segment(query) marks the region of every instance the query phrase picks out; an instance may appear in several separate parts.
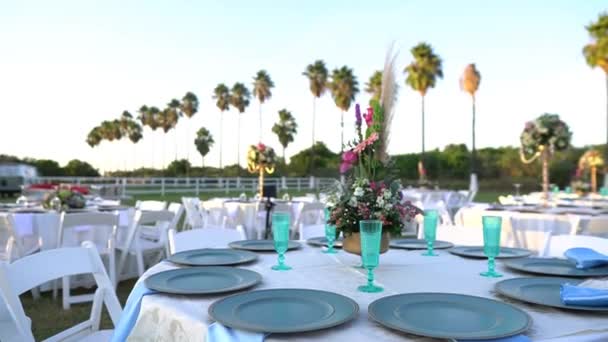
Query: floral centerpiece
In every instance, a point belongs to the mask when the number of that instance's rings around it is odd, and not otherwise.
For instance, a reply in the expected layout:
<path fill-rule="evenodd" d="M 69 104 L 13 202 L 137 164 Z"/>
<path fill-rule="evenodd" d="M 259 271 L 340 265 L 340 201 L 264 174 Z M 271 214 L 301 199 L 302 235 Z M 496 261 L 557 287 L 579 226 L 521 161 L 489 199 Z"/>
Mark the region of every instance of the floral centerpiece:
<path fill-rule="evenodd" d="M 578 163 L 578 167 L 576 172 L 577 178 L 581 178 L 585 170 L 589 170 L 591 179 L 591 184 L 590 186 L 593 193 L 597 193 L 597 168 L 604 166 L 604 160 L 601 154 L 598 150 L 591 149 L 585 152 L 580 158 Z"/>
<path fill-rule="evenodd" d="M 383 236 L 381 246 L 381 252 L 388 250 L 389 235 L 400 235 L 406 222 L 421 213 L 420 209 L 407 202 L 402 202 L 401 191 L 402 187 L 399 181 L 393 180 L 379 180 L 381 171 L 387 171 L 389 164 L 387 150 L 390 134 L 390 126 L 396 92 L 394 56 L 388 56 L 383 73 L 382 88 L 382 94 L 379 100 L 374 99 L 366 112 L 362 114 L 359 105 L 355 105 L 355 127 L 356 139 L 347 145 L 348 149 L 341 155 L 340 173 L 346 175 L 346 180 L 344 184 L 340 184 L 329 194 L 327 202 L 329 213 L 328 223 L 335 225 L 338 232 L 344 235 L 343 248 L 348 252 L 360 254 L 359 221 L 372 219 L 382 221 Z"/>
<path fill-rule="evenodd" d="M 251 145 L 248 151 L 247 158 L 247 168 L 250 173 L 259 173 L 259 195 L 261 199 L 263 195 L 264 173 L 272 174 L 274 171 L 277 159 L 276 153 L 272 147 L 267 146 L 260 142 L 256 145 Z"/>
<path fill-rule="evenodd" d="M 546 200 L 548 199 L 549 185 L 549 180 L 548 165 L 551 155 L 556 151 L 560 151 L 569 148 L 572 134 L 569 129 L 568 125 L 555 114 L 544 114 L 533 121 L 527 122 L 520 138 L 521 145 L 520 152 L 521 161 L 527 164 L 541 158 L 542 162 L 543 192 Z"/>
<path fill-rule="evenodd" d="M 46 194 L 44 198 L 42 203 L 44 208 L 51 209 L 59 210 L 72 209 L 83 209 L 86 205 L 86 199 L 80 192 L 71 190 L 69 187 L 59 187 L 57 191 L 50 192 Z"/>

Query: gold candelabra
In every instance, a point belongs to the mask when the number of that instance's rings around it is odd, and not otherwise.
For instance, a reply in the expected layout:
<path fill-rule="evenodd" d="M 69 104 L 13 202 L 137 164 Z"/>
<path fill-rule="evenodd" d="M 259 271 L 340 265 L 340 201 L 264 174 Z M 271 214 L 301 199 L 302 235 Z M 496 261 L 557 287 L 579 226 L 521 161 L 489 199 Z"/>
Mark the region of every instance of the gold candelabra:
<path fill-rule="evenodd" d="M 249 173 L 259 173 L 259 197 L 262 198 L 263 196 L 264 174 L 265 173 L 271 174 L 275 172 L 275 167 L 271 165 L 268 165 L 264 163 L 260 163 L 248 162 L 247 168 Z"/>

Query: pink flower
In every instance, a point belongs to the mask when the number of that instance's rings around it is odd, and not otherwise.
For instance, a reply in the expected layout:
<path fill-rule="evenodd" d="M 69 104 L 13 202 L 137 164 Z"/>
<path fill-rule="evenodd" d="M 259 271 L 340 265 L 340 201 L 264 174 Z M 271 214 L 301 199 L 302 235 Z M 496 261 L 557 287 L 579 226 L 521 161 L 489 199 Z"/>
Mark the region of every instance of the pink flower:
<path fill-rule="evenodd" d="M 367 114 L 364 114 L 364 116 L 366 123 L 367 126 L 370 127 L 373 121 L 373 108 L 369 107 L 367 109 Z"/>
<path fill-rule="evenodd" d="M 343 174 L 349 171 L 353 166 L 352 164 L 342 162 L 340 166 L 340 173 Z"/>
<path fill-rule="evenodd" d="M 267 148 L 266 147 L 263 143 L 260 142 L 257 147 L 260 152 L 265 152 L 263 151 Z"/>
<path fill-rule="evenodd" d="M 357 161 L 357 154 L 350 150 L 345 152 L 342 155 L 342 161 L 346 163 L 353 164 Z"/>
<path fill-rule="evenodd" d="M 364 151 L 367 147 L 372 145 L 372 144 L 378 140 L 379 136 L 377 132 L 373 132 L 368 138 L 357 145 L 353 150 L 353 152 L 359 154 Z"/>

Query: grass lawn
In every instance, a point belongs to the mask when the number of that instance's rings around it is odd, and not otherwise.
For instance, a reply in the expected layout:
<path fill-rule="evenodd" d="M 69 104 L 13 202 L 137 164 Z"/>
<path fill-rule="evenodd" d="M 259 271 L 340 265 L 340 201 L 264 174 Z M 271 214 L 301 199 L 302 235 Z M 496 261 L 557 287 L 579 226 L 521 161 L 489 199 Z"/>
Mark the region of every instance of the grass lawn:
<path fill-rule="evenodd" d="M 27 315 L 32 319 L 32 326 L 35 338 L 38 340 L 44 339 L 87 319 L 90 314 L 91 305 L 87 303 L 72 305 L 71 310 L 63 310 L 60 297 L 55 300 L 53 300 L 50 292 L 45 292 L 39 300 L 33 300 L 29 293 L 24 294 L 21 298 Z M 163 197 L 156 195 L 147 195 L 135 196 L 131 199 L 123 202 L 128 205 L 133 205 L 136 200 L 163 200 L 173 202 L 180 202 L 182 196 L 194 196 L 194 194 L 169 194 Z M 118 285 L 117 292 L 120 301 L 123 307 L 136 279 L 124 281 Z M 476 200 L 478 202 L 494 202 L 500 194 L 499 192 L 486 191 L 478 193 Z M 204 193 L 199 196 L 203 199 L 217 197 L 237 197 L 241 192 L 234 192 L 227 194 L 224 192 L 216 193 Z M 113 327 L 109 319 L 108 315 L 104 312 L 102 327 L 110 329 Z M 300 193 L 289 193 L 294 196 L 304 195 L 305 191 Z M 14 198 L 3 198 L 0 200 L 12 202 Z M 247 196 L 253 196 L 253 192 L 248 192 Z M 80 292 L 77 289 L 75 293 Z"/>

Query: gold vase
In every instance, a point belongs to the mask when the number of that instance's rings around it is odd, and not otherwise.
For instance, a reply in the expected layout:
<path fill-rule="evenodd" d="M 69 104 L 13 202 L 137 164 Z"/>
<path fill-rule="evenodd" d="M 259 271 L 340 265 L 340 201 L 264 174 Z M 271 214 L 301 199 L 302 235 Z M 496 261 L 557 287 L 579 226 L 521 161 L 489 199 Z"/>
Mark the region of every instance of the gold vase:
<path fill-rule="evenodd" d="M 343 250 L 353 254 L 361 255 L 361 246 L 360 233 L 356 232 L 356 233 L 344 234 L 343 246 Z M 390 234 L 387 232 L 383 232 L 381 240 L 380 252 L 381 254 L 387 252 L 389 248 L 390 238 Z"/>

